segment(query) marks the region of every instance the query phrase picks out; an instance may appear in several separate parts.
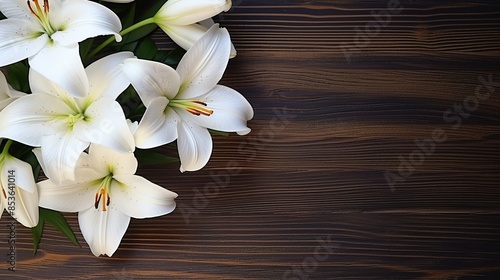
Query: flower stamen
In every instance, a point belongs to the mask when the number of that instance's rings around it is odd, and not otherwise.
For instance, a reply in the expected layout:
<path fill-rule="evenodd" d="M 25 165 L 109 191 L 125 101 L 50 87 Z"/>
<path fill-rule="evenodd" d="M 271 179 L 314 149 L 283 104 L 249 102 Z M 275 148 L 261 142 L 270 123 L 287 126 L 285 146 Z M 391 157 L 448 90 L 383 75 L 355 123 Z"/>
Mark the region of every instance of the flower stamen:
<path fill-rule="evenodd" d="M 48 15 L 50 10 L 49 1 L 50 0 L 43 0 L 43 10 L 39 2 L 39 0 L 27 0 L 27 4 L 30 11 L 39 21 L 42 26 L 48 34 L 49 36 L 55 33 L 55 31 L 52 27 L 50 23 L 49 17 Z M 31 2 L 35 3 L 33 7 Z"/>
<path fill-rule="evenodd" d="M 196 100 L 171 100 L 169 103 L 170 106 L 184 109 L 188 112 L 194 115 L 198 116 L 202 115 L 207 116 L 209 116 L 213 114 L 213 110 L 206 108 L 207 104 L 204 102 Z"/>
<path fill-rule="evenodd" d="M 107 176 L 109 177 L 104 178 L 99 189 L 98 190 L 95 195 L 94 207 L 96 210 L 99 209 L 99 205 L 102 198 L 102 211 L 107 211 L 107 208 L 110 204 L 110 199 L 109 190 L 111 185 L 112 177 Z"/>

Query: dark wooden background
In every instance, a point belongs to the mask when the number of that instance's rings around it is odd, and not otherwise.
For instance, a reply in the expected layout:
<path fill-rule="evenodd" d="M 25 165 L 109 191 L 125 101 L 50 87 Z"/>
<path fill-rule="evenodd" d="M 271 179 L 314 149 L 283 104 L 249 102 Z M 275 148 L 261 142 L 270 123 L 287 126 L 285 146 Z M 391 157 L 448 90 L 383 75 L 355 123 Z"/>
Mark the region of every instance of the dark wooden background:
<path fill-rule="evenodd" d="M 500 279 L 500 166 L 500 4 L 497 0 L 455 1 L 400 1 L 401 10 L 376 32 L 373 13 L 384 13 L 390 1 L 320 0 L 233 1 L 234 9 L 215 19 L 229 29 L 239 53 L 231 62 L 221 83 L 237 89 L 247 97 L 255 109 L 255 118 L 248 124 L 254 131 L 246 136 L 214 136 L 214 150 L 211 162 L 200 172 L 179 174 L 177 164 L 140 168 L 141 174 L 179 194 L 177 211 L 161 218 L 132 221 L 119 249 L 112 258 L 97 258 L 92 255 L 78 230 L 76 215 L 67 214 L 70 223 L 83 247 L 75 247 L 53 228 L 47 227 L 39 252 L 32 257 L 30 230 L 17 227 L 17 273 L 7 272 L 7 224 L 10 218 L 4 214 L 0 226 L 0 272 L 1 278 L 162 279 L 426 279 L 433 280 Z M 414 157 L 413 172 L 390 188 L 384 174 L 397 174 L 403 159 L 419 152 L 416 142 L 432 138 L 432 132 L 440 128 L 448 137 L 422 158 Z M 481 89 L 482 94 L 492 93 L 463 116 L 446 121 L 442 114 L 465 101 L 472 107 L 480 76 L 487 78 L 490 74 L 493 85 Z M 169 40 L 158 32 L 156 38 L 162 48 L 171 48 Z M 219 186 L 203 196 L 205 185 Z M 364 32 L 365 40 L 360 35 L 368 24 L 375 28 Z M 175 154 L 175 150 L 165 148 L 165 152 Z"/>

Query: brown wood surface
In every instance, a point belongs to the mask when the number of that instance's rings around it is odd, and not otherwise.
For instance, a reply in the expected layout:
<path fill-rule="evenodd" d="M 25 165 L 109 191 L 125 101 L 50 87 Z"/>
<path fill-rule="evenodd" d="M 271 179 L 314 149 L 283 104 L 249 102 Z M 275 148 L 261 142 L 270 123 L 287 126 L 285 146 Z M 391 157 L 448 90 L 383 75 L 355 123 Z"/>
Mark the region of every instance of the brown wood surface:
<path fill-rule="evenodd" d="M 322 0 L 288 0 L 276 1 L 233 1 L 234 7 L 230 12 L 215 19 L 230 31 L 239 55 L 230 64 L 222 82 L 244 94 L 255 108 L 255 117 L 248 125 L 254 130 L 247 136 L 214 136 L 214 149 L 211 161 L 201 172 L 179 174 L 177 164 L 140 168 L 141 174 L 179 194 L 176 212 L 160 218 L 132 221 L 120 247 L 113 258 L 97 258 L 92 255 L 78 230 L 76 214 L 66 215 L 83 248 L 76 247 L 48 225 L 38 255 L 32 257 L 31 230 L 17 227 L 17 273 L 7 272 L 7 229 L 9 218 L 5 214 L 0 222 L 0 274 L 3 279 L 185 279 L 427 279 L 431 280 L 500 279 L 500 120 L 500 4 L 497 0 L 455 1 L 400 1 L 401 10 L 377 33 L 368 32 L 368 41 L 355 44 L 356 37 L 374 18 L 371 14 L 387 10 L 388 1 Z M 446 141 L 434 142 L 434 149 L 422 158 L 414 157 L 413 173 L 390 188 L 384 175 L 388 171 L 398 175 L 402 157 L 407 159 L 419 149 L 415 141 L 430 139 L 437 128 L 446 134 Z M 494 85 L 482 88 L 481 94 L 492 93 L 457 122 L 442 118 L 446 111 L 465 101 L 473 102 L 480 77 L 488 78 L 490 74 Z M 161 47 L 167 49 L 173 46 L 159 31 L 155 38 Z M 348 63 L 341 47 L 353 49 Z M 215 186 L 210 195 L 202 195 L 205 186 Z M 165 148 L 166 153 L 176 154 L 175 149 Z"/>

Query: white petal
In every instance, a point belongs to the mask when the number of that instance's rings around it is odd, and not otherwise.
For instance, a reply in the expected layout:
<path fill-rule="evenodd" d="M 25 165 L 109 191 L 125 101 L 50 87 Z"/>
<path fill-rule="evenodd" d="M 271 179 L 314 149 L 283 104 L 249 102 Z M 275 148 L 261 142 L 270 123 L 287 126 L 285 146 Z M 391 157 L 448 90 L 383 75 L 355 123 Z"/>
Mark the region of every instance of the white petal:
<path fill-rule="evenodd" d="M 218 28 L 217 24 L 208 30 L 206 34 L 190 48 L 181 60 L 176 70 L 179 74 L 181 81 L 181 88 L 179 93 L 175 99 L 189 99 L 206 93 L 212 89 L 219 81 L 222 77 L 228 62 L 231 46 L 229 34 L 225 28 Z"/>
<path fill-rule="evenodd" d="M 178 136 L 177 143 L 181 166 L 180 168 L 181 172 L 188 171 L 195 171 L 200 169 L 206 165 L 212 153 L 212 140 L 210 134 L 207 129 L 190 122 L 182 121 L 178 123 Z"/>
<path fill-rule="evenodd" d="M 6 99 L 10 98 L 10 94 L 9 93 L 10 91 L 9 86 L 6 79 L 4 74 L 0 70 L 0 101 L 6 100 Z"/>
<path fill-rule="evenodd" d="M 78 121 L 74 126 L 74 131 L 81 140 L 106 146 L 120 152 L 133 152 L 135 149 L 135 144 L 133 136 L 129 128 L 122 109 L 119 103 L 113 100 L 103 97 L 92 103 L 85 111 L 86 120 Z"/>
<path fill-rule="evenodd" d="M 14 178 L 16 184 L 21 188 L 28 192 L 32 192 L 36 191 L 36 185 L 35 180 L 33 174 L 32 166 L 29 164 L 23 161 L 11 156 L 6 156 L 4 163 L 3 170 L 4 168 L 4 173 L 9 175 Z"/>
<path fill-rule="evenodd" d="M 42 181 L 37 184 L 38 188 L 40 202 L 39 203 L 41 207 L 58 211 L 67 212 L 79 212 L 94 206 L 95 194 L 99 186 L 91 176 L 86 180 L 84 180 L 70 183 L 58 184 L 51 180 L 46 180 Z"/>
<path fill-rule="evenodd" d="M 0 71 L 0 111 L 8 105 L 13 101 L 16 99 L 10 97 L 10 88 L 3 73 L 3 72 Z"/>
<path fill-rule="evenodd" d="M 206 0 L 202 1 L 196 0 L 169 0 L 162 7 L 154 17 L 159 21 L 163 21 L 171 24 L 180 25 L 187 25 L 201 21 L 214 16 L 222 12 L 230 9 L 231 5 L 231 0 Z"/>
<path fill-rule="evenodd" d="M 139 123 L 136 121 L 133 122 L 129 119 L 127 119 L 127 123 L 132 134 L 136 134 L 135 133 L 138 127 Z"/>
<path fill-rule="evenodd" d="M 121 70 L 121 64 L 126 59 L 134 57 L 133 52 L 121 52 L 119 53 L 113 54 L 100 59 L 88 66 L 85 70 L 87 74 L 90 87 L 89 92 L 89 97 L 92 99 L 96 99 L 100 97 L 105 97 L 114 100 L 131 84 L 128 79 Z"/>
<path fill-rule="evenodd" d="M 134 135 L 137 147 L 139 148 L 146 149 L 160 146 L 174 141 L 177 137 L 177 122 L 180 121 L 180 117 L 174 112 L 172 108 L 167 107 L 168 101 L 166 97 L 158 97 L 151 102 L 139 124 L 139 125 Z"/>
<path fill-rule="evenodd" d="M 66 124 L 62 121 L 56 121 L 57 117 L 74 113 L 66 104 L 56 97 L 45 94 L 30 94 L 16 100 L 0 112 L 0 137 L 7 138 L 23 143 L 30 146 L 37 147 L 41 146 L 41 139 L 44 135 L 48 135 L 56 133 L 61 130 L 67 129 Z"/>
<path fill-rule="evenodd" d="M 112 177 L 121 184 L 114 182 L 110 194 L 111 200 L 115 200 L 120 211 L 129 216 L 136 218 L 146 218 L 155 217 L 167 214 L 171 212 L 175 209 L 176 204 L 174 200 L 177 196 L 177 194 L 151 182 L 142 177 L 134 175 L 115 175 Z"/>
<path fill-rule="evenodd" d="M 0 2 L 0 10 L 4 16 L 5 15 L 8 18 L 15 18 L 26 19 L 26 18 L 34 20 L 34 18 L 29 10 L 26 0 L 3 0 L 1 1 Z"/>
<path fill-rule="evenodd" d="M 55 83 L 32 68 L 30 68 L 28 77 L 31 90 L 33 93 L 37 93 L 49 94 L 57 97 L 61 100 L 68 104 L 68 103 L 76 105 L 75 98 L 69 94 L 62 88 Z"/>
<path fill-rule="evenodd" d="M 15 100 L 12 99 L 7 99 L 0 101 L 0 111 L 4 109 L 7 106 L 13 101 Z"/>
<path fill-rule="evenodd" d="M 11 98 L 17 98 L 22 97 L 27 95 L 26 93 L 19 91 L 18 91 L 14 89 L 9 85 L 9 90 L 8 94 L 9 93 Z"/>
<path fill-rule="evenodd" d="M 213 19 L 211 18 L 209 18 L 203 21 L 199 22 L 200 25 L 206 28 L 206 30 L 207 30 L 212 27 L 215 23 Z M 233 44 L 234 43 L 231 43 L 231 47 L 230 58 L 232 58 L 236 57 L 237 53 L 237 52 Z"/>
<path fill-rule="evenodd" d="M 29 164 L 13 157 L 7 156 L 2 169 L 1 180 L 1 184 L 3 185 L 7 195 L 6 207 L 10 201 L 15 203 L 15 209 L 11 211 L 7 210 L 15 219 L 25 226 L 30 228 L 36 226 L 38 223 L 39 218 L 38 205 L 38 194 L 31 167 Z M 9 186 L 13 186 L 13 192 Z M 12 196 L 12 200 L 8 198 Z"/>
<path fill-rule="evenodd" d="M 20 19 L 6 19 L 0 21 L 0 66 L 3 66 L 11 64 L 32 56 L 38 53 L 49 41 L 48 35 L 44 33 L 40 27 L 29 21 Z"/>
<path fill-rule="evenodd" d="M 123 71 L 128 78 L 139 95 L 143 103 L 147 108 L 153 99 L 160 96 L 164 96 L 172 100 L 178 92 L 180 84 L 180 80 L 176 71 L 171 67 L 159 62 L 137 59 L 127 59 L 122 66 Z"/>
<path fill-rule="evenodd" d="M 35 227 L 38 223 L 39 219 L 38 198 L 38 194 L 36 190 L 33 192 L 29 192 L 17 186 L 15 188 L 15 197 L 16 207 L 13 213 L 13 217 L 19 222 L 23 225 L 30 228 Z"/>
<path fill-rule="evenodd" d="M 93 207 L 85 211 L 79 213 L 78 218 L 81 231 L 84 238 L 89 245 L 92 252 L 95 256 L 106 255 L 111 257 L 117 249 L 128 227 L 130 221 L 130 217 L 118 211 L 114 202 L 111 202 L 106 211 L 102 211 Z"/>
<path fill-rule="evenodd" d="M 31 150 L 37 159 L 38 163 L 39 163 L 42 170 L 44 170 L 46 169 L 44 159 L 43 161 L 43 156 L 40 148 L 35 148 Z"/>
<path fill-rule="evenodd" d="M 175 109 L 176 111 L 181 117 L 204 127 L 220 131 L 231 132 L 240 132 L 240 134 L 245 134 L 251 131 L 247 126 L 247 120 L 250 120 L 253 116 L 253 109 L 246 99 L 238 92 L 228 87 L 217 85 L 212 91 L 197 98 L 197 100 L 201 101 L 207 104 L 207 108 L 212 110 L 213 114 L 209 116 L 200 115 L 200 116 L 193 115 L 185 110 L 179 109 Z"/>
<path fill-rule="evenodd" d="M 209 29 L 204 27 L 199 24 L 183 25 L 163 25 L 160 23 L 158 23 L 159 27 L 179 46 L 186 50 L 190 49 L 206 32 Z"/>
<path fill-rule="evenodd" d="M 28 60 L 31 67 L 38 72 L 61 87 L 74 97 L 86 97 L 89 88 L 87 76 L 80 58 L 78 44 L 66 46 L 60 46 L 55 42 L 47 44 L 42 50 Z"/>
<path fill-rule="evenodd" d="M 51 13 L 51 23 L 58 31 L 51 36 L 51 38 L 62 45 L 67 46 L 80 42 L 88 38 L 104 35 L 115 35 L 116 41 L 121 41 L 121 36 L 118 34 L 122 28 L 120 20 L 114 12 L 100 4 L 85 0 L 65 0 L 60 10 L 56 13 Z"/>
<path fill-rule="evenodd" d="M 91 164 L 91 168 L 100 174 L 104 174 L 109 175 L 111 169 L 113 174 L 135 174 L 138 164 L 136 159 L 133 153 L 120 153 L 113 150 L 97 144 L 92 144 L 89 149 L 89 163 Z"/>
<path fill-rule="evenodd" d="M 41 150 L 45 168 L 44 172 L 47 177 L 57 183 L 60 183 L 67 180 L 75 180 L 75 169 L 78 159 L 84 150 L 88 147 L 89 143 L 81 140 L 72 132 L 58 132 L 58 133 L 42 137 Z"/>

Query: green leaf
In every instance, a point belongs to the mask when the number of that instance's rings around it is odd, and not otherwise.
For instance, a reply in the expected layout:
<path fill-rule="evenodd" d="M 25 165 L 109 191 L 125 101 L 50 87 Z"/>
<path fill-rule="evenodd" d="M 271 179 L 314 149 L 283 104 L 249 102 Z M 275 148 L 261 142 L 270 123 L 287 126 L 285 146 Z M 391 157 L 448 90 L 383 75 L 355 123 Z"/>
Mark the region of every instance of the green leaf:
<path fill-rule="evenodd" d="M 220 131 L 209 129 L 208 129 L 211 134 L 214 135 L 228 136 L 230 134 L 227 132 Z"/>
<path fill-rule="evenodd" d="M 149 35 L 157 28 L 157 24 L 149 24 L 134 30 L 124 36 L 122 43 L 121 41 L 122 44 L 126 44 L 132 42 L 137 41 Z M 115 44 L 117 44 L 116 41 Z"/>
<path fill-rule="evenodd" d="M 45 222 L 50 224 L 53 226 L 69 239 L 75 245 L 81 247 L 74 233 L 64 217 L 60 212 L 55 211 L 39 207 L 39 223 L 36 227 L 32 229 L 33 238 L 34 254 L 35 255 L 39 245 L 43 233 Z"/>
<path fill-rule="evenodd" d="M 154 41 L 150 38 L 142 39 L 139 45 L 136 49 L 135 53 L 137 57 L 142 59 L 151 60 L 155 57 L 158 51 L 158 49 Z"/>
<path fill-rule="evenodd" d="M 86 57 L 92 48 L 94 41 L 95 41 L 94 38 L 90 38 L 85 40 L 79 44 L 80 57 L 84 58 L 85 57 Z"/>
<path fill-rule="evenodd" d="M 6 69 L 6 76 L 7 80 L 11 86 L 15 89 L 19 91 L 26 92 L 30 92 L 29 84 L 28 79 L 28 75 L 29 69 L 24 60 L 19 62 L 15 63 L 5 67 Z"/>
<path fill-rule="evenodd" d="M 26 154 L 22 159 L 24 161 L 28 163 L 32 166 L 32 169 L 35 180 L 38 178 L 41 168 L 41 167 L 34 153 L 28 153 L 30 154 Z"/>
<path fill-rule="evenodd" d="M 178 48 L 171 51 L 163 62 L 168 65 L 173 66 L 177 65 L 180 61 L 186 52 L 185 50 L 181 48 Z"/>
<path fill-rule="evenodd" d="M 162 1 L 157 1 L 151 5 L 151 1 L 138 1 L 139 8 L 136 10 L 141 11 L 146 11 L 140 15 L 140 16 L 136 19 L 141 20 L 153 17 L 158 11 L 167 1 L 168 0 L 160 0 Z M 145 6 L 140 6 L 143 5 Z"/>
<path fill-rule="evenodd" d="M 33 255 L 36 255 L 36 253 L 40 243 L 43 231 L 44 225 L 44 221 L 42 220 L 40 220 L 37 226 L 33 228 L 32 227 L 33 245 Z"/>
<path fill-rule="evenodd" d="M 149 165 L 166 164 L 176 162 L 180 161 L 179 160 L 178 158 L 169 156 L 156 152 L 149 150 L 143 150 L 137 149 L 135 153 L 135 155 L 139 163 L 143 165 Z"/>

